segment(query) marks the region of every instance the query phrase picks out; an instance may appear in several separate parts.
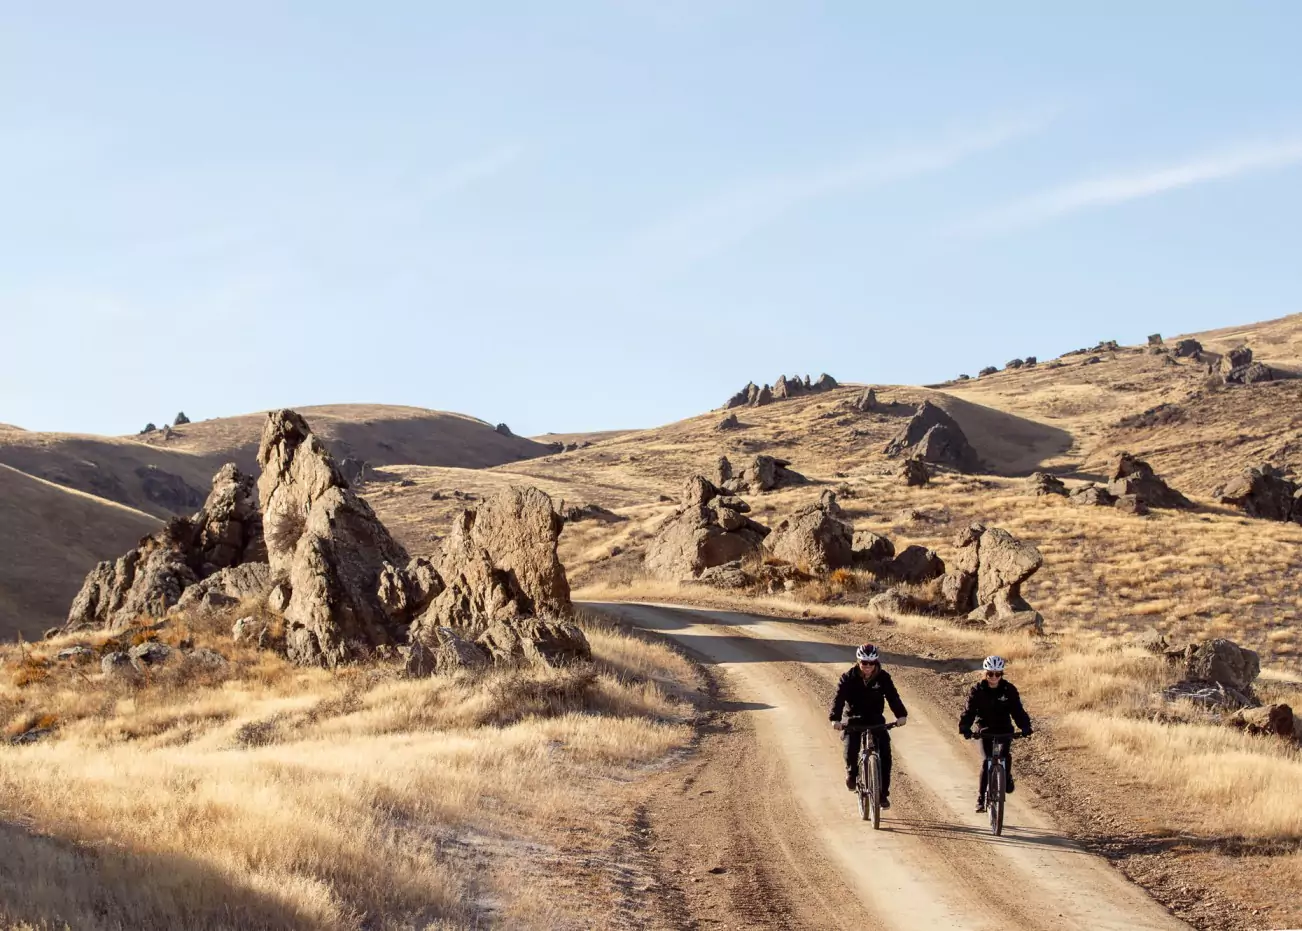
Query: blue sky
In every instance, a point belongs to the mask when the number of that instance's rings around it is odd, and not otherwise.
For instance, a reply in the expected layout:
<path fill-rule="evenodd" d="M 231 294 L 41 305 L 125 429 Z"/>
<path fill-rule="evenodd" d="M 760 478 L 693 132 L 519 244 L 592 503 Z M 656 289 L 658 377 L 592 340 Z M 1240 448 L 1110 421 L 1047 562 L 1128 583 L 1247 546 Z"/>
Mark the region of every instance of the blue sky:
<path fill-rule="evenodd" d="M 183 410 L 196 419 L 287 405 L 356 401 L 398 403 L 461 411 L 529 433 L 655 425 L 712 408 L 747 381 L 824 370 L 846 381 L 927 383 L 1031 353 L 1043 358 L 1106 338 L 1128 342 L 1302 311 L 1302 173 L 1302 8 L 1288 4 L 1094 4 L 1092 15 L 1047 15 L 1042 4 L 743 3 L 732 0 L 559 0 L 553 3 L 435 3 L 7 4 L 0 15 L 0 420 L 33 429 L 125 433 Z"/>

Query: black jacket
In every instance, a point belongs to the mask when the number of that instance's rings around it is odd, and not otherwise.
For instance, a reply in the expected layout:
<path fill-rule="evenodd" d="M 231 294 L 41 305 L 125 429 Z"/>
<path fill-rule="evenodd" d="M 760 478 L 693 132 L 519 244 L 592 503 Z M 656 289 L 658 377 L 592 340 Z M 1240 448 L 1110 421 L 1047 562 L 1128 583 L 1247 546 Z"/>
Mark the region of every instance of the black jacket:
<path fill-rule="evenodd" d="M 1001 680 L 998 686 L 991 688 L 983 680 L 973 685 L 969 693 L 967 704 L 959 720 L 959 731 L 965 732 L 971 729 L 974 723 L 979 721 L 981 728 L 997 733 L 1012 733 L 1014 721 L 1020 729 L 1029 732 L 1031 728 L 1031 721 L 1022 704 L 1017 688 L 1006 680 Z"/>
<path fill-rule="evenodd" d="M 896 719 L 907 716 L 907 712 L 889 673 L 881 668 L 870 680 L 865 681 L 856 664 L 841 676 L 839 681 L 828 719 L 834 722 L 841 720 L 843 711 L 847 711 L 852 724 L 876 725 L 885 723 L 884 708 L 888 703 Z"/>

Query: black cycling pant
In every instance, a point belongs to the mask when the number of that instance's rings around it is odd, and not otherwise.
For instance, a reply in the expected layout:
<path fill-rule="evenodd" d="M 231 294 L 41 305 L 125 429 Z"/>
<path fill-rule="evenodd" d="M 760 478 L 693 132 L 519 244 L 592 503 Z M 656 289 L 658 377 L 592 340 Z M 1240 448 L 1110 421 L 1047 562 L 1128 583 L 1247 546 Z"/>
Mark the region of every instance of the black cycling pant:
<path fill-rule="evenodd" d="M 979 795 L 984 798 L 987 788 L 989 769 L 992 760 L 994 739 L 987 737 L 981 737 L 985 761 L 981 768 L 979 788 Z M 1012 779 L 1011 752 L 1011 739 L 1003 739 L 1004 746 L 1003 759 L 1004 759 L 1008 782 L 1011 783 Z"/>
<path fill-rule="evenodd" d="M 878 730 L 873 732 L 873 737 L 881 759 L 882 780 L 881 793 L 883 798 L 887 798 L 890 792 L 892 763 L 891 744 L 889 731 Z M 865 732 L 863 729 L 847 729 L 842 733 L 845 753 L 845 762 L 848 775 L 857 778 L 859 765 L 858 757 L 863 736 Z"/>

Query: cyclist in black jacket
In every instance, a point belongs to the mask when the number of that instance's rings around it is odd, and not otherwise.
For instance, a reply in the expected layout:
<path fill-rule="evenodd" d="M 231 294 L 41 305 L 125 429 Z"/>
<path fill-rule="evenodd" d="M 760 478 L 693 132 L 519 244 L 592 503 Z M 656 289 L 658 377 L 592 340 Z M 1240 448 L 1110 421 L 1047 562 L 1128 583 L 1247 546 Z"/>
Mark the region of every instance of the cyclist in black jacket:
<path fill-rule="evenodd" d="M 972 687 L 968 696 L 967 704 L 959 719 L 959 731 L 966 738 L 973 738 L 973 724 L 979 721 L 982 730 L 999 734 L 1012 733 L 1014 721 L 1024 736 L 1032 733 L 1031 719 L 1023 707 L 1018 689 L 1003 678 L 1005 662 L 1000 656 L 987 656 L 983 662 L 984 677 Z M 981 771 L 976 812 L 986 811 L 985 799 L 988 776 L 988 762 L 992 757 L 993 743 L 991 738 L 982 736 L 982 742 L 985 759 Z M 1010 794 L 1014 791 L 1010 751 L 1011 739 L 1004 742 L 1003 756 L 1007 773 L 1006 792 Z"/>
<path fill-rule="evenodd" d="M 843 674 L 839 681 L 829 715 L 835 729 L 843 732 L 847 789 L 855 791 L 858 773 L 858 757 L 865 726 L 885 725 L 884 708 L 888 703 L 899 727 L 906 723 L 907 712 L 889 673 L 881 668 L 878 652 L 873 644 L 863 644 L 856 649 L 856 664 Z M 880 754 L 882 766 L 881 809 L 889 808 L 889 795 L 891 779 L 891 747 L 889 730 L 875 731 L 873 737 Z M 848 721 L 842 725 L 842 712 L 848 712 Z"/>

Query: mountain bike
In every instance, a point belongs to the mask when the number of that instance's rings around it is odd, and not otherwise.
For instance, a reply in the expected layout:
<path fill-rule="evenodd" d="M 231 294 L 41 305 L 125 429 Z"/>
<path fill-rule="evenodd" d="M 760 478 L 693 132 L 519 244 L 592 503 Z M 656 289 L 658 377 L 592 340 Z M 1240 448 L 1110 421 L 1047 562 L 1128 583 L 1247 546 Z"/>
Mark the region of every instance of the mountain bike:
<path fill-rule="evenodd" d="M 1023 738 L 1029 735 L 1018 733 L 1003 733 L 975 732 L 972 739 L 990 738 L 992 742 L 990 757 L 983 761 L 983 766 L 988 767 L 988 773 L 986 791 L 986 804 L 992 832 L 996 836 L 1001 835 L 1003 828 L 1007 778 L 1007 761 L 1005 755 L 1008 741 Z"/>
<path fill-rule="evenodd" d="M 880 829 L 882 773 L 882 765 L 880 753 L 873 738 L 873 732 L 888 730 L 898 726 L 898 721 L 887 724 L 867 726 L 848 724 L 844 727 L 847 732 L 863 731 L 864 735 L 859 752 L 858 778 L 856 788 L 859 812 L 862 820 L 870 820 L 874 829 Z"/>

